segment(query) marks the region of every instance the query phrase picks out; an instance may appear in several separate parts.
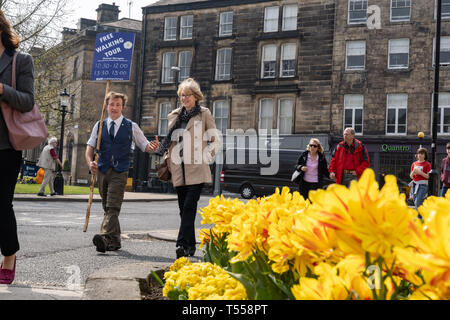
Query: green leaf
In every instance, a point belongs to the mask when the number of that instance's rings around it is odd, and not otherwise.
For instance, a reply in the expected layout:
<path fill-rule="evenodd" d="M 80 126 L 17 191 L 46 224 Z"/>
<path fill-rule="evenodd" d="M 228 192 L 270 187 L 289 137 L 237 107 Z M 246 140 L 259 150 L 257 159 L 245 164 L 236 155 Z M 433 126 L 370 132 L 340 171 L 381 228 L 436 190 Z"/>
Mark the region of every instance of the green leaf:
<path fill-rule="evenodd" d="M 164 286 L 164 284 L 162 280 L 160 278 L 155 272 L 156 271 L 152 271 L 151 273 L 152 275 L 158 283 L 162 286 Z"/>
<path fill-rule="evenodd" d="M 255 285 L 250 278 L 242 274 L 236 273 L 231 272 L 227 271 L 228 274 L 237 280 L 243 285 L 246 290 L 248 299 L 251 300 L 255 300 L 256 298 L 256 294 Z"/>

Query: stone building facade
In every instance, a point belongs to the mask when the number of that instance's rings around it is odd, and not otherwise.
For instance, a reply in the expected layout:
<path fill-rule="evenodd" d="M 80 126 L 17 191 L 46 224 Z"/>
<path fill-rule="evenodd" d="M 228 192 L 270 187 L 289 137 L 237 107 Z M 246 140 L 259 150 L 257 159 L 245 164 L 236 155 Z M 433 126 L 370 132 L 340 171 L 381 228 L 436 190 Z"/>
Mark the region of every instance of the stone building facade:
<path fill-rule="evenodd" d="M 167 132 L 167 114 L 177 106 L 176 88 L 179 81 L 191 76 L 199 82 L 205 98 L 203 105 L 209 108 L 215 117 L 217 127 L 225 134 L 227 129 L 257 130 L 264 129 L 278 129 L 280 137 L 280 147 L 286 148 L 303 149 L 312 135 L 322 137 L 324 146 L 328 149 L 328 135 L 330 131 L 333 46 L 335 7 L 333 0 L 300 0 L 274 1 L 252 0 L 162 0 L 143 8 L 144 19 L 143 28 L 142 81 L 138 90 L 138 112 L 144 132 L 164 136 Z M 138 173 L 135 177 L 138 188 L 147 178 L 146 173 L 150 172 L 149 183 L 156 188 L 160 187 L 153 171 L 158 160 L 154 156 L 142 155 L 138 160 Z M 181 68 L 177 73 L 172 71 L 173 66 Z"/>
<path fill-rule="evenodd" d="M 97 20 L 80 18 L 77 29 L 64 28 L 62 32 L 63 38 L 59 45 L 39 54 L 35 59 L 36 75 L 43 74 L 42 80 L 36 84 L 37 97 L 49 96 L 47 101 L 41 103 L 40 108 L 46 120 L 50 135 L 55 135 L 59 141 L 61 126 L 61 114 L 53 109 L 59 106 L 59 93 L 65 88 L 71 97 L 71 104 L 67 110 L 73 112 L 66 115 L 65 120 L 63 162 L 67 159 L 70 165 L 70 173 L 65 173 L 65 184 L 83 185 L 90 184 L 90 175 L 85 159 L 86 144 L 95 123 L 100 119 L 106 90 L 106 81 L 91 81 L 91 74 L 95 43 L 97 34 L 107 32 L 130 32 L 135 33 L 135 40 L 130 81 L 111 81 L 111 91 L 124 93 L 129 97 L 124 113 L 125 117 L 136 121 L 134 111 L 136 107 L 136 87 L 140 57 L 141 37 L 141 21 L 125 18 L 119 19 L 119 7 L 114 4 L 100 4 L 97 10 Z M 53 70 L 50 75 L 44 74 L 47 69 Z M 39 156 L 40 152 L 33 152 Z"/>
<path fill-rule="evenodd" d="M 357 135 L 367 146 L 371 159 L 371 167 L 375 169 L 380 182 L 385 174 L 395 174 L 402 184 L 409 183 L 410 164 L 414 161 L 414 154 L 420 145 L 427 147 L 430 153 L 431 138 L 419 139 L 417 135 L 420 131 L 424 132 L 426 137 L 431 137 L 431 124 L 432 94 L 434 90 L 434 55 L 433 46 L 436 29 L 436 5 L 434 0 L 399 1 L 391 0 L 337 0 L 334 40 L 331 109 L 330 141 L 333 145 L 342 140 L 343 128 L 350 125 L 356 128 Z M 441 29 L 440 108 L 438 126 L 437 165 L 439 169 L 441 159 L 445 156 L 445 144 L 450 138 L 450 58 L 447 53 L 450 49 L 450 9 L 447 4 L 443 9 Z"/>

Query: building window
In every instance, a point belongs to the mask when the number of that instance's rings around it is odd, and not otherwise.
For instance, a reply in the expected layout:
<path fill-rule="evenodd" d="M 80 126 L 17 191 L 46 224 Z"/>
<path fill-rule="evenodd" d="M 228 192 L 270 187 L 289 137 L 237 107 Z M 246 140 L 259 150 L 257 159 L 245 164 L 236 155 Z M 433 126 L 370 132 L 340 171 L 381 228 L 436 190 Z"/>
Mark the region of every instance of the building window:
<path fill-rule="evenodd" d="M 297 28 L 297 23 L 298 5 L 296 4 L 294 5 L 287 5 L 283 7 L 282 31 L 296 30 Z"/>
<path fill-rule="evenodd" d="M 280 77 L 293 77 L 295 74 L 296 49 L 296 44 L 294 43 L 286 43 L 281 46 L 281 54 L 280 73 Z"/>
<path fill-rule="evenodd" d="M 387 115 L 386 130 L 386 134 L 399 134 L 406 135 L 407 119 L 407 104 L 408 94 L 387 94 Z"/>
<path fill-rule="evenodd" d="M 277 32 L 278 30 L 279 6 L 274 6 L 276 7 L 269 7 L 265 8 L 264 23 L 264 32 Z"/>
<path fill-rule="evenodd" d="M 192 55 L 191 51 L 180 51 L 179 56 L 178 65 L 180 68 L 179 80 L 180 82 L 190 77 L 190 70 Z"/>
<path fill-rule="evenodd" d="M 79 59 L 77 55 L 74 60 L 73 66 L 72 79 L 73 80 L 75 80 L 77 78 L 78 70 L 78 61 Z"/>
<path fill-rule="evenodd" d="M 442 38 L 441 36 L 440 49 L 440 65 L 450 65 L 450 37 L 448 36 L 443 36 Z M 436 42 L 434 37 L 433 42 L 433 67 L 435 63 L 435 58 Z"/>
<path fill-rule="evenodd" d="M 171 106 L 170 102 L 162 102 L 164 103 L 160 103 L 159 114 L 159 118 L 158 135 L 165 136 L 168 134 L 168 114 L 169 114 L 171 110 Z"/>
<path fill-rule="evenodd" d="M 165 42 L 166 41 L 169 41 L 176 40 L 177 34 L 177 17 L 165 17 L 164 37 Z"/>
<path fill-rule="evenodd" d="M 264 47 L 263 45 L 262 60 L 262 64 L 261 77 L 264 78 L 274 78 L 276 73 L 276 56 L 277 46 L 275 45 L 265 45 Z"/>
<path fill-rule="evenodd" d="M 389 41 L 389 54 L 388 63 L 389 69 L 399 69 L 408 68 L 409 62 L 409 39 L 394 39 Z"/>
<path fill-rule="evenodd" d="M 391 18 L 390 18 L 392 22 L 399 21 L 408 21 L 410 20 L 411 8 L 411 1 L 409 0 L 391 0 Z"/>
<path fill-rule="evenodd" d="M 450 17 L 450 0 L 442 0 L 441 17 L 443 19 L 449 19 Z M 436 20 L 437 14 L 437 0 L 435 0 L 435 4 L 434 9 L 435 7 L 434 17 Z"/>
<path fill-rule="evenodd" d="M 293 99 L 287 98 L 281 98 L 283 99 L 279 99 L 278 114 L 278 124 L 279 134 L 292 134 L 293 124 L 293 115 L 294 103 Z"/>
<path fill-rule="evenodd" d="M 174 81 L 174 77 L 173 72 L 170 68 L 175 65 L 175 53 L 173 52 L 167 52 L 163 54 L 163 58 L 162 79 L 162 83 L 173 83 Z"/>
<path fill-rule="evenodd" d="M 273 99 L 261 99 L 260 102 L 259 123 L 259 129 L 265 129 L 269 130 L 272 129 L 273 125 L 273 110 L 274 112 L 273 103 Z"/>
<path fill-rule="evenodd" d="M 440 134 L 450 134 L 450 93 L 439 93 L 439 106 L 438 111 L 437 132 Z"/>
<path fill-rule="evenodd" d="M 227 36 L 232 35 L 233 21 L 233 12 L 231 11 L 229 12 L 224 12 L 220 13 L 219 33 L 219 36 Z"/>
<path fill-rule="evenodd" d="M 216 80 L 229 80 L 231 77 L 231 63 L 232 49 L 230 48 L 223 48 L 218 50 L 217 49 L 216 71 Z"/>
<path fill-rule="evenodd" d="M 363 134 L 363 109 L 364 99 L 363 95 L 356 95 L 351 94 L 347 95 L 344 95 L 344 129 L 348 127 L 352 127 L 355 131 L 356 134 Z"/>
<path fill-rule="evenodd" d="M 349 0 L 348 3 L 348 24 L 365 24 L 367 20 L 367 11 L 368 1 L 366 0 Z"/>
<path fill-rule="evenodd" d="M 366 45 L 366 41 L 347 41 L 346 46 L 346 70 L 365 70 L 365 61 Z"/>
<path fill-rule="evenodd" d="M 181 16 L 180 29 L 180 39 L 192 39 L 193 27 L 193 16 L 191 15 L 187 15 L 189 16 Z"/>
<path fill-rule="evenodd" d="M 219 100 L 214 102 L 213 109 L 213 115 L 215 119 L 216 128 L 222 132 L 222 134 L 226 134 L 226 130 L 228 129 L 229 107 L 229 104 L 227 100 Z"/>

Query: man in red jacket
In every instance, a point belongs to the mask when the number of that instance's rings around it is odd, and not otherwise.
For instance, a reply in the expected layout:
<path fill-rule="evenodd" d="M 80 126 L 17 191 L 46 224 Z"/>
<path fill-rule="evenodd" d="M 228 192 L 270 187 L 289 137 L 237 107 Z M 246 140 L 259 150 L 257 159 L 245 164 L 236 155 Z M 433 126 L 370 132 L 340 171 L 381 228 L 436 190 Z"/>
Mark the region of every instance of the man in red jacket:
<path fill-rule="evenodd" d="M 333 153 L 329 168 L 330 178 L 336 180 L 336 183 L 345 185 L 348 187 L 351 181 L 359 179 L 365 169 L 370 166 L 368 153 L 366 148 L 360 140 L 354 138 L 355 132 L 353 128 L 346 128 L 343 133 L 344 141 L 340 142 Z"/>

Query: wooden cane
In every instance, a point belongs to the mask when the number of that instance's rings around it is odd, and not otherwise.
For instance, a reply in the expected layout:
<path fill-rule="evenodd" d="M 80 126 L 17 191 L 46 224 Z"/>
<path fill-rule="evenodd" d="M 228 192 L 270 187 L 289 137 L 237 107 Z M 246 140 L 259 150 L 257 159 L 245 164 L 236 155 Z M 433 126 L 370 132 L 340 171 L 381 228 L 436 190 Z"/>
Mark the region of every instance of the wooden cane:
<path fill-rule="evenodd" d="M 106 97 L 110 90 L 110 86 L 111 82 L 112 81 L 108 80 L 107 81 L 105 96 L 102 113 L 101 118 L 99 125 L 99 127 L 97 139 L 97 144 L 96 148 L 97 152 L 94 152 L 94 162 L 98 162 L 98 150 L 100 150 L 101 139 L 101 135 L 103 126 L 104 119 L 106 114 L 107 105 L 106 101 Z M 83 232 L 87 231 L 90 215 L 90 210 L 92 205 L 94 188 L 95 183 L 96 173 L 93 173 L 91 178 L 91 182 L 89 200 L 87 209 L 86 214 L 85 222 Z"/>

